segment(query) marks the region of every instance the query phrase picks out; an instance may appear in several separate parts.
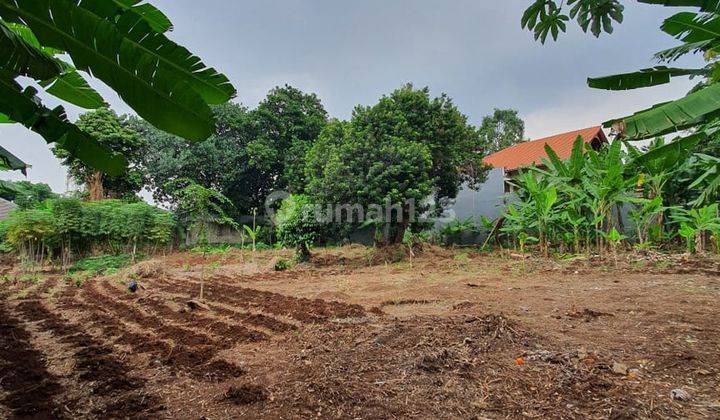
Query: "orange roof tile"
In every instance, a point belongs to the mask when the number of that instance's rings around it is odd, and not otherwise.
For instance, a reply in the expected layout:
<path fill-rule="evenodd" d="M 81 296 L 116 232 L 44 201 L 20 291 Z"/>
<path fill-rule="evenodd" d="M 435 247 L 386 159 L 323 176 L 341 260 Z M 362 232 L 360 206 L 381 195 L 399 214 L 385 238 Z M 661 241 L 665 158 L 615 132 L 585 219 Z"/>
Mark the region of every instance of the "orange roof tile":
<path fill-rule="evenodd" d="M 575 141 L 578 136 L 582 136 L 585 143 L 590 142 L 597 138 L 604 142 L 608 141 L 600 126 L 590 128 L 569 132 L 532 141 L 523 142 L 490 155 L 483 159 L 485 163 L 496 168 L 502 167 L 509 171 L 533 164 L 541 164 L 543 158 L 547 158 L 544 146 L 547 144 L 556 152 L 561 159 L 568 159 L 572 152 L 572 148 Z"/>

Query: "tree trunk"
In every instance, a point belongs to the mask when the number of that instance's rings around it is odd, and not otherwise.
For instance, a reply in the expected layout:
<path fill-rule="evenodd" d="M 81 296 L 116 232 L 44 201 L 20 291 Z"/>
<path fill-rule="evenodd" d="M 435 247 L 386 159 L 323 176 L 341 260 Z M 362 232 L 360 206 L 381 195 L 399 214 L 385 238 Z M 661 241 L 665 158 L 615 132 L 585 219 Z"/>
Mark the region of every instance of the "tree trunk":
<path fill-rule="evenodd" d="M 89 201 L 98 201 L 104 199 L 103 178 L 103 174 L 99 171 L 94 171 L 90 178 L 88 179 L 87 183 L 87 187 L 89 195 Z"/>
<path fill-rule="evenodd" d="M 701 254 L 703 254 L 705 250 L 704 243 L 705 243 L 704 239 L 705 233 L 704 231 L 699 231 L 696 233 L 695 240 L 695 247 L 696 253 Z"/>
<path fill-rule="evenodd" d="M 399 244 L 403 242 L 404 236 L 410 222 L 409 206 L 406 203 L 403 207 L 402 221 L 399 224 L 396 231 L 394 237 L 390 241 L 391 244 Z"/>

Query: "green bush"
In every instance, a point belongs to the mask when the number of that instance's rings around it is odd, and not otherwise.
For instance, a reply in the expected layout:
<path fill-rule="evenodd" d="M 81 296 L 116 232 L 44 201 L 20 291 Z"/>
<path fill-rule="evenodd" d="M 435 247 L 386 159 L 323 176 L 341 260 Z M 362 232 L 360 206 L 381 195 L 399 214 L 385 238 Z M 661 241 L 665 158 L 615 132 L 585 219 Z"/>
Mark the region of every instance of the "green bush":
<path fill-rule="evenodd" d="M 142 202 L 128 203 L 117 200 L 108 200 L 92 202 L 85 202 L 75 199 L 60 198 L 48 200 L 34 209 L 14 211 L 0 227 L 2 249 L 18 251 L 25 258 L 40 262 L 43 258 L 60 256 L 65 263 L 71 255 L 84 256 L 99 249 L 111 254 L 132 253 L 133 255 L 144 248 L 153 247 L 168 244 L 172 240 L 175 229 L 175 221 L 172 214 Z"/>
<path fill-rule="evenodd" d="M 291 268 L 293 264 L 292 261 L 291 261 L 284 259 L 280 259 L 275 263 L 274 268 L 275 271 L 285 271 Z"/>
<path fill-rule="evenodd" d="M 323 224 L 317 220 L 311 200 L 306 195 L 293 195 L 284 200 L 276 215 L 276 232 L 278 241 L 285 246 L 295 248 L 298 252 L 297 257 L 300 261 L 306 261 L 310 256 L 309 248 L 317 241 L 326 236 L 327 225 Z"/>

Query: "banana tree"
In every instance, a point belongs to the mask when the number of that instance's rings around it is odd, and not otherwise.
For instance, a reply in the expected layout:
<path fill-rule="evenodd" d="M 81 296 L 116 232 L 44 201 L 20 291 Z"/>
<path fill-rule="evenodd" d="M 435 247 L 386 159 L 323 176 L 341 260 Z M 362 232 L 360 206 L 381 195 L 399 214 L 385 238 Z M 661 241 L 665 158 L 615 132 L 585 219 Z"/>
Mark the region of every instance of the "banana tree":
<path fill-rule="evenodd" d="M 713 0 L 638 0 L 643 3 L 667 6 L 695 7 L 697 12 L 684 11 L 671 16 L 664 21 L 661 27 L 663 32 L 681 41 L 680 45 L 659 52 L 654 56 L 660 65 L 638 71 L 611 76 L 588 79 L 588 85 L 593 88 L 609 90 L 624 90 L 650 87 L 668 83 L 675 77 L 696 77 L 704 80 L 686 96 L 677 100 L 657 105 L 629 116 L 608 121 L 604 126 L 611 127 L 620 138 L 626 140 L 640 140 L 688 129 L 695 129 L 710 122 L 717 122 L 720 115 L 720 67 L 716 58 L 720 45 L 720 2 Z M 560 32 L 567 31 L 567 23 L 572 17 L 586 33 L 589 29 L 596 37 L 613 31 L 613 23 L 622 23 L 624 7 L 620 0 L 570 0 L 566 2 L 558 0 L 535 0 L 522 16 L 521 26 L 534 31 L 535 37 L 544 43 L 549 34 L 556 40 Z M 706 65 L 694 68 L 679 68 L 667 66 L 687 54 L 700 54 L 706 61 Z"/>
<path fill-rule="evenodd" d="M 720 195 L 720 158 L 713 156 L 702 154 L 696 154 L 697 161 L 694 164 L 695 168 L 701 170 L 701 175 L 690 185 L 689 189 L 700 189 L 701 192 L 697 199 L 691 204 L 694 206 L 700 206 L 716 201 Z"/>
<path fill-rule="evenodd" d="M 516 181 L 516 185 L 522 190 L 529 200 L 530 206 L 533 212 L 533 221 L 532 226 L 537 227 L 539 243 L 544 256 L 548 256 L 549 252 L 548 238 L 552 221 L 555 215 L 555 206 L 558 196 L 558 192 L 556 187 L 548 185 L 546 178 L 540 176 L 540 183 L 536 178 L 535 174 L 531 171 L 525 171 L 520 174 Z"/>
<path fill-rule="evenodd" d="M 104 106 L 105 102 L 83 77 L 81 72 L 99 79 L 112 89 L 143 118 L 159 128 L 190 140 L 204 140 L 214 132 L 215 124 L 210 105 L 226 102 L 235 95 L 235 91 L 225 76 L 204 64 L 200 59 L 165 36 L 173 27 L 165 15 L 149 3 L 138 0 L 0 0 L 0 123 L 18 123 L 41 135 L 48 143 L 56 143 L 90 166 L 111 174 L 121 173 L 125 167 L 124 157 L 113 154 L 69 121 L 62 106 L 51 110 L 43 105 L 33 86 L 23 86 L 21 76 L 33 79 L 47 93 L 82 108 L 93 109 Z M 72 63 L 62 60 L 68 56 Z"/>
<path fill-rule="evenodd" d="M 613 226 L 613 211 L 623 203 L 627 201 L 629 187 L 635 183 L 636 177 L 627 178 L 624 173 L 624 163 L 622 153 L 622 143 L 616 140 L 608 148 L 604 148 L 599 151 L 589 150 L 587 153 L 588 159 L 586 167 L 587 176 L 582 181 L 584 189 L 589 197 L 588 206 L 592 215 L 592 222 L 595 226 L 596 236 L 596 245 L 601 253 L 603 247 L 602 232 L 608 233 Z"/>
<path fill-rule="evenodd" d="M 651 200 L 644 198 L 629 198 L 629 202 L 633 204 L 633 208 L 628 212 L 635 225 L 638 242 L 638 248 L 647 248 L 650 244 L 650 229 L 651 225 L 655 224 L 658 216 L 662 214 L 667 209 L 663 205 L 663 197 L 658 195 Z"/>
<path fill-rule="evenodd" d="M 694 248 L 696 252 L 703 253 L 705 250 L 705 235 L 709 233 L 711 234 L 720 232 L 720 217 L 718 213 L 719 206 L 717 202 L 707 206 L 694 209 L 675 208 L 671 218 L 680 224 L 681 236 L 685 232 L 693 231 L 694 235 L 695 244 Z"/>

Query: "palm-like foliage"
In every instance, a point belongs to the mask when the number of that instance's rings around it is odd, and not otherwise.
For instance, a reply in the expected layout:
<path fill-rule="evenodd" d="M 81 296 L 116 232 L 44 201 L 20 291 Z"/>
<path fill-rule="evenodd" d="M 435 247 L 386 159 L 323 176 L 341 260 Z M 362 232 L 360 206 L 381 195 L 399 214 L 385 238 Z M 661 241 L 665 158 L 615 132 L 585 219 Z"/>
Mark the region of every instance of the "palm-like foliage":
<path fill-rule="evenodd" d="M 698 252 L 703 252 L 705 248 L 704 242 L 704 235 L 709 232 L 715 234 L 720 233 L 720 215 L 718 212 L 718 203 L 714 203 L 704 207 L 690 209 L 676 208 L 671 216 L 674 221 L 680 224 L 680 234 L 688 239 L 688 248 L 693 248 Z M 694 236 L 694 248 L 690 241 Z"/>
<path fill-rule="evenodd" d="M 681 45 L 657 53 L 655 58 L 662 63 L 670 63 L 687 54 L 702 53 L 708 64 L 701 68 L 673 68 L 662 65 L 630 73 L 588 79 L 589 86 L 597 89 L 620 90 L 642 88 L 668 83 L 674 77 L 687 76 L 704 78 L 704 82 L 686 96 L 675 101 L 660 104 L 629 116 L 607 122 L 605 127 L 612 127 L 621 138 L 628 140 L 645 139 L 690 128 L 696 128 L 720 118 L 720 85 L 718 81 L 719 68 L 716 57 L 720 42 L 720 2 L 713 0 L 641 0 L 639 2 L 667 6 L 697 7 L 699 12 L 680 12 L 666 19 L 660 28 L 663 32 L 681 41 Z M 623 7 L 620 0 L 571 0 L 564 2 L 553 0 L 535 0 L 522 17 L 521 25 L 535 31 L 535 38 L 544 41 L 549 31 L 555 39 L 560 31 L 565 31 L 567 18 L 574 18 L 584 31 L 590 30 L 597 37 L 603 32 L 612 33 L 612 22 L 623 22 Z M 565 2 L 570 10 L 564 11 Z"/>
<path fill-rule="evenodd" d="M 170 40 L 164 33 L 173 27 L 165 15 L 148 3 L 138 4 L 141 0 L 0 0 L 0 122 L 18 122 L 39 133 L 49 142 L 56 142 L 90 165 L 110 173 L 121 171 L 124 165 L 123 157 L 111 155 L 105 148 L 91 145 L 95 142 L 69 122 L 61 108 L 50 110 L 42 106 L 34 90 L 24 90 L 15 79 L 26 76 L 36 80 L 48 93 L 81 107 L 97 108 L 105 104 L 99 94 L 92 89 L 78 71 L 82 71 L 99 79 L 112 88 L 142 117 L 157 127 L 190 140 L 205 140 L 214 130 L 214 120 L 209 105 L 225 102 L 234 96 L 235 91 L 225 76 L 206 66 L 188 50 Z M 62 52 L 72 58 L 72 65 L 57 58 Z"/>

